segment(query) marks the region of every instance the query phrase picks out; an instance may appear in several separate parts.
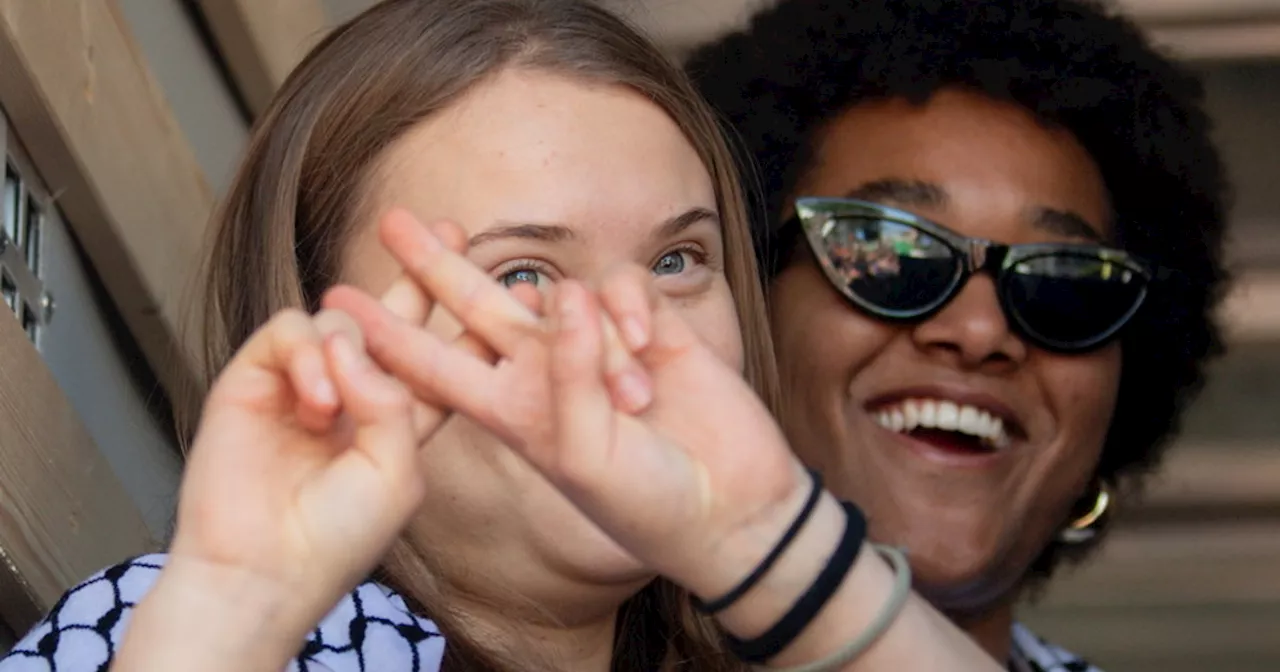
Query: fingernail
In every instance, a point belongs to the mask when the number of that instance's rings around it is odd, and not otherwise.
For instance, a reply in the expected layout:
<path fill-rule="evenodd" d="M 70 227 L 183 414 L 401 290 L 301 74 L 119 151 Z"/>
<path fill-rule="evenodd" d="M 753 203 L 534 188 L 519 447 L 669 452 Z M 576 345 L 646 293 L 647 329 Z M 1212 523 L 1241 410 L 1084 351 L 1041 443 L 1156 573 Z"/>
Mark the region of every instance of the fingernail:
<path fill-rule="evenodd" d="M 646 376 L 636 373 L 626 373 L 616 381 L 617 391 L 623 402 L 628 408 L 628 412 L 639 412 L 648 406 L 652 400 L 652 391 Z"/>
<path fill-rule="evenodd" d="M 335 387 L 327 375 L 322 374 L 313 385 L 313 393 L 316 397 L 317 401 L 327 405 L 333 405 L 339 402 L 338 395 Z"/>
<path fill-rule="evenodd" d="M 628 346 L 633 351 L 642 349 L 647 345 L 648 335 L 640 320 L 634 317 L 624 317 L 621 322 L 620 327 L 622 335 Z"/>

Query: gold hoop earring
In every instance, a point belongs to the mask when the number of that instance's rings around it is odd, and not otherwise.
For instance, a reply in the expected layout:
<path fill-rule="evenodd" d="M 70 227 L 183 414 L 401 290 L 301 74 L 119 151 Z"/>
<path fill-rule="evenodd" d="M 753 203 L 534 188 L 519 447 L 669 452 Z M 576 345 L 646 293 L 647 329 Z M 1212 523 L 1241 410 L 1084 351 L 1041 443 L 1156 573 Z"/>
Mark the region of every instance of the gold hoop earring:
<path fill-rule="evenodd" d="M 1109 490 L 1105 483 L 1100 483 L 1093 507 L 1089 512 L 1073 521 L 1059 534 L 1059 541 L 1068 544 L 1080 544 L 1091 540 L 1096 537 L 1100 529 L 1099 522 L 1108 510 L 1111 497 Z"/>

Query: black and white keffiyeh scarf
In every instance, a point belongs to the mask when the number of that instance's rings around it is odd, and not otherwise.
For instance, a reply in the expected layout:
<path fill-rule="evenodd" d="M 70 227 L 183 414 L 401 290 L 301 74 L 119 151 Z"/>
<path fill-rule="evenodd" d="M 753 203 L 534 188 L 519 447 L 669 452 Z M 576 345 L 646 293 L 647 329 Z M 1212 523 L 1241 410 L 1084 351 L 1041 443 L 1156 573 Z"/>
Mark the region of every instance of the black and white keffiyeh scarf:
<path fill-rule="evenodd" d="M 1009 668 L 1011 672 L 1102 672 L 1100 670 L 1081 658 L 1045 641 L 1020 624 L 1015 624 L 1013 630 L 1011 658 Z"/>
<path fill-rule="evenodd" d="M 43 621 L 30 631 L 0 663 L 0 672 L 106 672 L 120 644 L 133 608 L 157 580 L 166 556 L 158 554 L 140 557 L 100 572 L 66 593 Z M 445 640 L 431 621 L 412 614 L 398 594 L 378 584 L 368 581 L 343 598 L 308 637 L 302 650 L 286 669 L 290 672 L 439 672 Z"/>
<path fill-rule="evenodd" d="M 44 620 L 31 630 L 0 662 L 0 672 L 106 672 L 122 639 L 133 609 L 157 580 L 166 556 L 158 554 L 136 558 L 99 572 L 65 594 Z M 287 672 L 439 672 L 446 642 L 432 621 L 412 614 L 401 597 L 388 588 L 368 581 L 343 598 L 308 637 L 302 650 L 287 668 Z M 1021 625 L 1014 626 L 1010 672 L 1102 672 L 1083 660 L 1041 640 Z"/>

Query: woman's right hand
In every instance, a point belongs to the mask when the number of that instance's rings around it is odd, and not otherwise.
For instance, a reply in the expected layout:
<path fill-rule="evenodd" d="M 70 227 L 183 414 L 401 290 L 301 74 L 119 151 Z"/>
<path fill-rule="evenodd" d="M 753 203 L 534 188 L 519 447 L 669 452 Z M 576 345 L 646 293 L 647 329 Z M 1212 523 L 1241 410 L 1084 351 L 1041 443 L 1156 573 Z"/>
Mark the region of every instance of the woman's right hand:
<path fill-rule="evenodd" d="M 593 294 L 567 280 L 556 287 L 554 319 L 541 321 L 496 281 L 421 226 L 406 220 L 388 220 L 381 233 L 387 248 L 440 305 L 502 358 L 497 367 L 458 353 L 431 334 L 397 320 L 364 294 L 341 288 L 326 297 L 326 305 L 353 314 L 369 338 L 370 353 L 385 368 L 421 394 L 437 398 L 486 427 L 522 455 L 619 544 L 651 568 L 709 597 L 729 588 L 759 558 L 739 549 L 738 539 L 772 539 L 798 511 L 808 494 L 808 480 L 769 412 L 738 371 L 717 356 L 654 289 L 651 275 L 636 267 L 616 275 L 600 290 L 613 304 L 605 311 Z M 620 336 L 630 336 L 627 346 L 615 345 Z"/>

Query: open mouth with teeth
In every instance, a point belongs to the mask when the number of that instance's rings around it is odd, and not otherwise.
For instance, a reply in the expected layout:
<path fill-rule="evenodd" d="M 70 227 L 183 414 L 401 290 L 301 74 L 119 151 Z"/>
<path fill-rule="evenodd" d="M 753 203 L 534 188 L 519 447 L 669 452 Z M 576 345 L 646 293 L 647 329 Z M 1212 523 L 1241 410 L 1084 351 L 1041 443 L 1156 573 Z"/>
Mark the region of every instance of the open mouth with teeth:
<path fill-rule="evenodd" d="M 1011 444 L 1011 438 L 1003 418 L 979 407 L 945 400 L 925 399 L 906 399 L 875 407 L 869 411 L 878 424 L 887 429 L 930 444 L 947 452 L 968 453 L 991 453 L 1005 449 Z"/>

